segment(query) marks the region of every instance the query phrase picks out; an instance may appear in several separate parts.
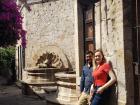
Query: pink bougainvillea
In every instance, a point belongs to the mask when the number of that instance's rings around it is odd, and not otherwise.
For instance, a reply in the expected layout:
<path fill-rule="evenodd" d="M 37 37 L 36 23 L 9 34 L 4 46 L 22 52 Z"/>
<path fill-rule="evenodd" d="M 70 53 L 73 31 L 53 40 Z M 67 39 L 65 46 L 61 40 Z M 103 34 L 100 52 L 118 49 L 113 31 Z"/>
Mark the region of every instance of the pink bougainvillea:
<path fill-rule="evenodd" d="M 17 41 L 17 40 L 21 38 L 23 47 L 27 46 L 26 45 L 26 39 L 25 36 L 26 38 L 25 34 L 26 36 L 26 31 L 23 29 L 22 24 L 23 20 L 22 22 L 23 16 L 22 18 L 20 11 L 19 13 L 19 8 L 14 0 L 0 0 L 0 46 L 4 47 L 3 46 L 15 45 Z"/>

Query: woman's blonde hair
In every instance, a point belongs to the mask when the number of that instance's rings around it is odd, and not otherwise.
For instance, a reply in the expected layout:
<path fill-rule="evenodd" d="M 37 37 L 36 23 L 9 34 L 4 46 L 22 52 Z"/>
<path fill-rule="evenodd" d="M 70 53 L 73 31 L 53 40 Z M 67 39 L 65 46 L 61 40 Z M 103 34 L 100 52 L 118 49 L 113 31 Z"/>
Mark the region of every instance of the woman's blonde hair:
<path fill-rule="evenodd" d="M 106 62 L 106 60 L 103 52 L 102 49 L 96 49 L 94 52 L 94 56 L 95 58 L 95 53 L 98 52 L 100 52 L 101 53 L 103 58 L 102 59 L 102 63 Z M 94 71 L 97 67 L 97 64 L 94 58 L 93 61 L 94 59 L 93 64 L 93 69 Z"/>

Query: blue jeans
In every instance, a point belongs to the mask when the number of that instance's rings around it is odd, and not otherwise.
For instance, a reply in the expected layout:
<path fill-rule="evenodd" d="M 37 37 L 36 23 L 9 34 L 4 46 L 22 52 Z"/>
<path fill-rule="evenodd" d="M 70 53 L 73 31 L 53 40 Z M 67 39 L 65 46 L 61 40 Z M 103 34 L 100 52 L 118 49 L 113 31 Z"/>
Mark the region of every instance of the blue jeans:
<path fill-rule="evenodd" d="M 102 92 L 104 93 L 98 94 L 100 93 L 96 93 L 98 88 L 100 87 L 96 87 L 91 100 L 91 105 L 104 105 L 105 104 L 105 100 L 106 102 L 108 97 L 109 99 L 110 89 L 107 89 Z"/>

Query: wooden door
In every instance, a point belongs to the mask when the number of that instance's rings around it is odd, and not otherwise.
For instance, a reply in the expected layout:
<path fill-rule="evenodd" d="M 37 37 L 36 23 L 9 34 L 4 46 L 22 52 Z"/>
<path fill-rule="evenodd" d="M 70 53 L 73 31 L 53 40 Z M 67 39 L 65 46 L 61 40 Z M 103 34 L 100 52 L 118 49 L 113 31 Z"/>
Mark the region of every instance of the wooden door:
<path fill-rule="evenodd" d="M 94 27 L 94 18 L 93 14 L 94 10 L 92 5 L 91 7 L 90 5 L 85 9 L 84 14 L 85 17 L 84 20 L 85 28 L 84 26 L 85 30 L 85 36 L 84 34 L 85 38 L 85 51 L 94 51 L 95 49 L 95 42 Z"/>

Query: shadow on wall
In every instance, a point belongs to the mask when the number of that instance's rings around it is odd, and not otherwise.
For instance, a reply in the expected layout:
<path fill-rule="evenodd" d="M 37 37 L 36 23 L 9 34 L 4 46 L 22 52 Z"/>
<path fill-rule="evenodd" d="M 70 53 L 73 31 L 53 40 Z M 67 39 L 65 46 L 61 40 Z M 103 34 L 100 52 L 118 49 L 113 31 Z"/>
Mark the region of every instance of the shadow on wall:
<path fill-rule="evenodd" d="M 105 101 L 105 105 L 118 105 L 118 88 L 117 81 L 115 84 L 110 87 L 111 94 L 109 94 L 109 95 L 106 102 Z M 113 69 L 112 62 L 111 61 L 107 62 L 110 64 Z M 112 69 L 116 77 L 117 77 L 114 70 Z"/>
<path fill-rule="evenodd" d="M 65 55 L 65 56 L 67 60 L 69 69 L 72 70 L 73 70 L 72 67 L 72 65 L 66 54 Z"/>

